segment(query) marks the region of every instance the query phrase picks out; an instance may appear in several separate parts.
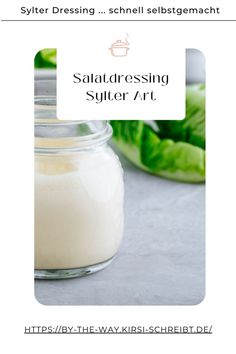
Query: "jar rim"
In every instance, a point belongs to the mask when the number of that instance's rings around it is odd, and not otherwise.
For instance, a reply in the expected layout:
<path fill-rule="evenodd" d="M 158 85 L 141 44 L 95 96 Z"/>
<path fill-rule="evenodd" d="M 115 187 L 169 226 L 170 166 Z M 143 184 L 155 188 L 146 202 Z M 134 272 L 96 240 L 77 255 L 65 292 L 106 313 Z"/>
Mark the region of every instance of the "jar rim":
<path fill-rule="evenodd" d="M 56 96 L 44 95 L 35 96 L 35 151 L 38 153 L 54 153 L 69 152 L 94 148 L 96 146 L 103 144 L 111 138 L 112 134 L 112 129 L 107 120 L 59 120 L 56 115 Z"/>
<path fill-rule="evenodd" d="M 112 135 L 112 129 L 106 120 L 62 120 L 57 118 L 57 99 L 55 87 L 55 80 L 43 81 L 37 82 L 38 86 L 38 90 L 35 90 L 35 94 L 34 99 L 35 109 L 34 113 L 35 119 L 34 125 L 35 129 L 35 151 L 39 153 L 59 153 L 69 151 L 67 152 L 89 149 L 102 144 L 109 140 Z"/>
<path fill-rule="evenodd" d="M 52 138 L 42 137 L 44 138 L 35 137 L 35 153 L 42 154 L 50 154 L 69 153 L 73 152 L 90 150 L 98 147 L 104 144 L 111 138 L 113 130 L 109 123 L 106 122 L 106 125 L 104 130 L 89 135 L 77 137 L 68 137 L 64 138 L 62 137 Z"/>

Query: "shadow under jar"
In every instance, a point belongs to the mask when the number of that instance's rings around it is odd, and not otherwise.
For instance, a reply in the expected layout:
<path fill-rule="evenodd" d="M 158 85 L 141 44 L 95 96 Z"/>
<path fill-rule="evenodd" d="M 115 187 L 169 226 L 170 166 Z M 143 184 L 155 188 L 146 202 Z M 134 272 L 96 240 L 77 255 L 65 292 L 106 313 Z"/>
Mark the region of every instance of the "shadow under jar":
<path fill-rule="evenodd" d="M 124 192 L 122 168 L 118 158 L 107 143 L 112 134 L 112 129 L 106 121 L 61 121 L 56 118 L 56 102 L 54 97 L 37 97 L 35 101 L 35 250 L 35 278 L 44 279 L 58 279 L 82 276 L 101 270 L 111 262 L 119 247 L 123 232 L 123 202 Z"/>

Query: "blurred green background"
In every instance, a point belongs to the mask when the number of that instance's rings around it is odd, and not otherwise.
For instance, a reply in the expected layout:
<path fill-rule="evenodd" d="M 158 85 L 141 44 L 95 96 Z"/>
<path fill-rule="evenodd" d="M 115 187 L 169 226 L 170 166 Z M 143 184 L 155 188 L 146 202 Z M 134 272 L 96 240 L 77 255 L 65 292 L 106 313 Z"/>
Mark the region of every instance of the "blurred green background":
<path fill-rule="evenodd" d="M 41 50 L 36 54 L 34 62 L 34 65 L 36 69 L 46 69 L 51 68 L 49 69 L 56 68 L 56 49 L 52 49 L 54 48 L 50 49 L 45 49 Z"/>

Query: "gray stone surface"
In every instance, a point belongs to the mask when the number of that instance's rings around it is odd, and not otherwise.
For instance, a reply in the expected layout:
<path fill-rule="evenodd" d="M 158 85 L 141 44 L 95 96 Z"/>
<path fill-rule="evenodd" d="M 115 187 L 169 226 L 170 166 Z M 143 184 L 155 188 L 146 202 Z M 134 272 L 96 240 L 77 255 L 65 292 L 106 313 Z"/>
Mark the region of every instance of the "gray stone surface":
<path fill-rule="evenodd" d="M 123 242 L 116 258 L 110 266 L 103 270 L 87 277 L 64 280 L 48 281 L 39 280 L 35 281 L 35 296 L 40 303 L 48 305 L 194 305 L 199 303 L 203 300 L 205 292 L 205 213 L 204 209 L 205 197 L 205 185 L 196 185 L 173 182 L 153 176 L 141 171 L 129 163 L 125 158 L 120 157 L 125 173 L 125 229 Z"/>

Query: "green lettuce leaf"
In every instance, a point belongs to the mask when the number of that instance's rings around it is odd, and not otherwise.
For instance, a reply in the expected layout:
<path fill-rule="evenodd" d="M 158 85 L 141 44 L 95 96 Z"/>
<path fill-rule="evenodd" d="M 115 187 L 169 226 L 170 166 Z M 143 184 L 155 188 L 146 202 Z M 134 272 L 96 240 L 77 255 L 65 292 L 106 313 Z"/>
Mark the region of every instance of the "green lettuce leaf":
<path fill-rule="evenodd" d="M 184 141 L 200 147 L 205 149 L 205 85 L 201 84 L 187 86 L 186 91 L 186 115 L 185 119 L 178 121 L 166 121 L 160 120 L 156 121 L 157 125 L 159 129 L 159 136 L 162 138 L 170 138 L 176 141 Z"/>
<path fill-rule="evenodd" d="M 140 168 L 146 171 L 159 176 L 179 181 L 195 183 L 204 182 L 205 178 L 205 90 L 203 85 L 195 85 L 186 87 L 186 118 L 181 121 L 153 121 L 148 124 L 143 121 L 110 121 L 113 128 L 113 140 L 118 149 L 132 162 Z"/>
<path fill-rule="evenodd" d="M 203 182 L 205 178 L 205 151 L 198 147 L 185 142 L 175 142 L 170 139 L 160 139 L 150 126 L 146 125 L 143 121 L 110 121 L 113 128 L 113 140 L 120 151 L 132 162 L 141 169 L 159 176 L 184 182 L 193 182 L 191 183 Z"/>

